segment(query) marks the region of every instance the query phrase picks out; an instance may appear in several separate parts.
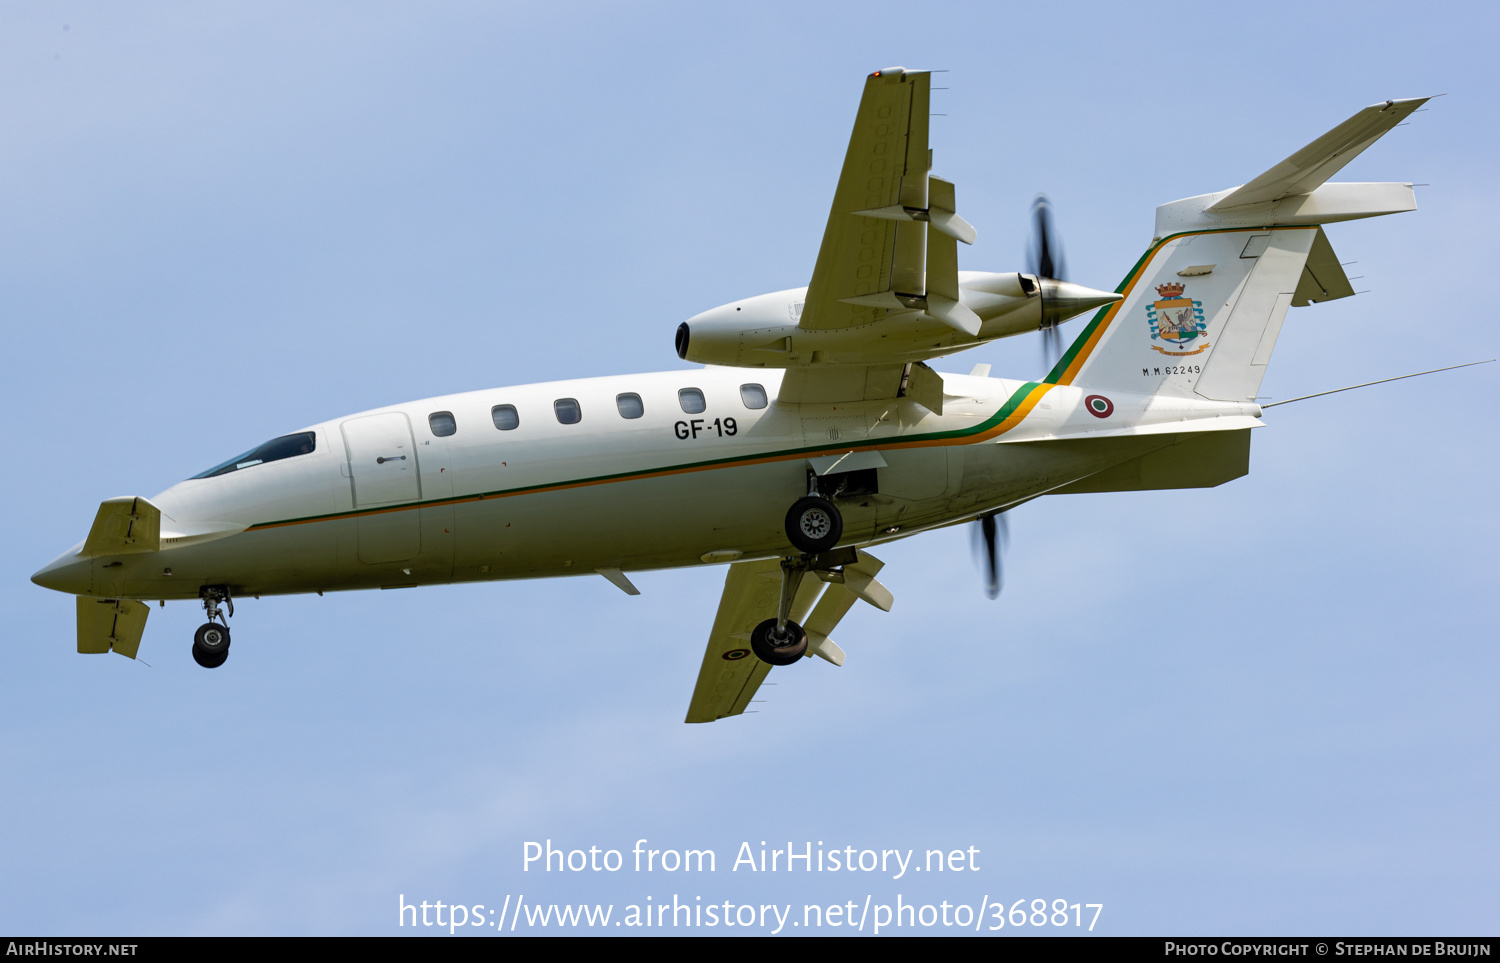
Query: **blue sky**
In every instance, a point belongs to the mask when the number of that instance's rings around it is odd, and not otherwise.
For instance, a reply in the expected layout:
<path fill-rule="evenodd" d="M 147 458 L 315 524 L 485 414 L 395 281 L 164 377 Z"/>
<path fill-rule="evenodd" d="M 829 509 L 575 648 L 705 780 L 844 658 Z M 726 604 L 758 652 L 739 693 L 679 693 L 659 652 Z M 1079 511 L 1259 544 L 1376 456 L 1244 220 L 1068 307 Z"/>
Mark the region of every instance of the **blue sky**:
<path fill-rule="evenodd" d="M 636 573 L 637 599 L 596 578 L 246 601 L 237 608 L 233 659 L 206 673 L 187 652 L 201 612 L 184 602 L 152 611 L 140 663 L 74 653 L 72 601 L 30 584 L 29 574 L 83 535 L 101 498 L 154 492 L 277 433 L 376 405 L 487 386 L 680 367 L 670 343 L 680 320 L 723 301 L 807 283 L 864 74 L 890 64 L 950 70 L 933 100 L 936 165 L 980 235 L 961 267 L 1011 271 L 1023 265 L 1028 205 L 1039 190 L 1053 198 L 1073 281 L 1110 289 L 1149 242 L 1155 204 L 1243 182 L 1371 101 L 1447 93 L 1348 167 L 1341 179 L 1420 181 L 1418 213 L 1330 227 L 1330 241 L 1368 295 L 1292 312 L 1262 391 L 1280 398 L 1497 354 L 1488 282 L 1496 207 L 1495 13 L 1461 4 L 1027 5 L 320 3 L 191 4 L 15 3 L 0 9 L 0 300 L 7 363 L 0 398 L 13 420 L 0 635 L 0 927 L 35 933 L 395 933 L 397 896 L 496 906 L 505 896 L 623 904 L 679 897 L 759 901 L 1050 899 L 1106 904 L 1096 933 L 1493 934 L 1499 858 L 1494 368 L 1478 368 L 1272 409 L 1254 441 L 1251 475 L 1214 490 L 1046 498 L 1013 513 L 1006 594 L 987 602 L 965 529 L 929 534 L 883 551 L 894 611 L 857 608 L 838 633 L 849 662 L 779 669 L 758 714 L 702 727 L 681 724 L 724 570 Z M 979 848 L 982 870 L 962 877 L 760 877 L 725 871 L 742 840 L 878 849 Z M 524 840 L 568 846 L 713 848 L 724 862 L 713 877 L 522 873 Z M 1039 345 L 1030 336 L 937 363 L 945 371 L 990 361 L 1006 377 L 1039 374 Z"/>

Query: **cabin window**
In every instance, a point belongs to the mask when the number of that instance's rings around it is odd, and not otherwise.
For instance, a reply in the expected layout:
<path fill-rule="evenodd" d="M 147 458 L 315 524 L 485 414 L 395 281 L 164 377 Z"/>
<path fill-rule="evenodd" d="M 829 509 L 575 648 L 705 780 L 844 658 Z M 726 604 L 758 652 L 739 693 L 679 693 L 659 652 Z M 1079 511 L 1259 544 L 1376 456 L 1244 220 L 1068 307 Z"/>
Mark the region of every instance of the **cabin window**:
<path fill-rule="evenodd" d="M 520 423 L 516 408 L 512 405 L 499 405 L 492 408 L 492 419 L 496 428 L 503 431 L 516 429 Z"/>
<path fill-rule="evenodd" d="M 634 393 L 622 393 L 617 396 L 617 408 L 622 418 L 629 419 L 637 419 L 643 416 L 644 412 L 643 402 L 640 396 Z"/>
<path fill-rule="evenodd" d="M 442 437 L 450 436 L 456 433 L 456 421 L 454 415 L 446 410 L 429 414 L 429 425 L 432 432 L 435 436 Z"/>
<path fill-rule="evenodd" d="M 740 392 L 743 404 L 749 409 L 761 409 L 766 407 L 768 403 L 767 395 L 762 385 L 752 383 L 740 385 Z"/>
<path fill-rule="evenodd" d="M 554 401 L 554 409 L 558 422 L 565 425 L 575 424 L 581 421 L 581 408 L 577 399 L 565 398 Z"/>
<path fill-rule="evenodd" d="M 679 391 L 679 401 L 682 409 L 685 413 L 692 414 L 702 413 L 706 408 L 706 403 L 702 391 L 696 388 L 686 388 Z"/>
<path fill-rule="evenodd" d="M 303 432 L 276 438 L 192 477 L 198 479 L 213 477 L 302 454 L 310 453 L 315 450 L 316 436 L 314 432 Z"/>

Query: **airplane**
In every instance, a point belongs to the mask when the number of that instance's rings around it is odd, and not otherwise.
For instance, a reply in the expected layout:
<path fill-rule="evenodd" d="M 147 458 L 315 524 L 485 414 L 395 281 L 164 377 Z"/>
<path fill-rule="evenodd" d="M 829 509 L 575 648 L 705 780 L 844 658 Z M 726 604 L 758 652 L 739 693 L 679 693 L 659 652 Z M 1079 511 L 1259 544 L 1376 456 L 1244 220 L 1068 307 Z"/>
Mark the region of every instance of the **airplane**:
<path fill-rule="evenodd" d="M 397 404 L 311 425 L 260 444 L 154 496 L 106 498 L 85 539 L 34 574 L 36 584 L 76 596 L 77 651 L 137 657 L 151 600 L 198 600 L 207 614 L 192 643 L 193 659 L 211 669 L 226 663 L 235 597 L 597 574 L 635 595 L 628 572 L 729 563 L 723 591 L 685 721 L 696 724 L 741 714 L 771 670 L 816 657 L 841 666 L 846 655 L 830 636 L 857 600 L 891 610 L 873 546 L 977 519 L 988 543 L 991 595 L 997 590 L 996 531 L 1005 511 L 1044 495 L 1213 487 L 1248 473 L 1251 430 L 1263 426 L 1257 392 L 1289 309 L 1354 295 L 1323 225 L 1417 209 L 1412 183 L 1332 183 L 1330 177 L 1419 108 L 1428 98 L 1388 100 L 1365 108 L 1247 183 L 1158 206 L 1153 240 L 1112 293 L 1061 280 L 1045 208 L 1037 209 L 1040 256 L 1030 272 L 959 272 L 957 243 L 973 244 L 977 232 L 958 212 L 954 184 L 933 175 L 928 139 L 931 73 L 895 67 L 868 75 L 809 285 L 734 301 L 688 319 L 675 330 L 676 355 L 700 368 L 496 388 Z M 935 372 L 927 361 L 1039 329 L 1061 352 L 1037 381 Z M 1090 310 L 1095 314 L 1063 352 L 1057 326 Z"/>

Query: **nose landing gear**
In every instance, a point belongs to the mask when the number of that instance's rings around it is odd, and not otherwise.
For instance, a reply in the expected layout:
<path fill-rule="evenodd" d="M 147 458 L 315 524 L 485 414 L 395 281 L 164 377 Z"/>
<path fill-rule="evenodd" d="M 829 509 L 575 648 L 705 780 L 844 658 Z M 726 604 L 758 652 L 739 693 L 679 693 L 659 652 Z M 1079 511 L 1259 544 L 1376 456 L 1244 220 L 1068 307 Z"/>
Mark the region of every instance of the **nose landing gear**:
<path fill-rule="evenodd" d="M 842 482 L 824 492 L 823 479 L 809 469 L 807 495 L 794 501 L 785 518 L 785 532 L 790 543 L 800 554 L 781 559 L 782 585 L 777 617 L 764 620 L 751 631 L 751 651 L 762 661 L 773 666 L 791 665 L 807 654 L 808 638 L 806 631 L 790 617 L 795 598 L 805 576 L 814 571 L 822 573 L 845 561 L 843 555 L 847 553 L 851 562 L 856 558 L 852 549 L 833 552 L 843 533 L 843 519 L 832 499 L 844 491 Z"/>
<path fill-rule="evenodd" d="M 233 614 L 233 604 L 227 586 L 203 587 L 200 594 L 208 621 L 196 630 L 192 649 L 193 659 L 204 668 L 215 668 L 223 664 L 227 657 L 230 644 L 230 632 L 224 612 L 220 608 L 220 602 L 226 603 L 228 616 Z"/>

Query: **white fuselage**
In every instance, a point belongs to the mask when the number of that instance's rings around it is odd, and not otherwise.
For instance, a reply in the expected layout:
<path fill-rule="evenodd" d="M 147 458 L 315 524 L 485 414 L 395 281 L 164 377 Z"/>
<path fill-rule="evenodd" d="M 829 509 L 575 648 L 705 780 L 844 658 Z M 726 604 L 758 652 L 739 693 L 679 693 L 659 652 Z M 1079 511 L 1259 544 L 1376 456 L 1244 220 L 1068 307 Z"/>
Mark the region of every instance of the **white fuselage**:
<path fill-rule="evenodd" d="M 37 580 L 65 591 L 106 598 L 196 598 L 203 585 L 227 585 L 239 596 L 593 573 L 597 569 L 642 570 L 788 554 L 784 517 L 792 501 L 807 493 L 810 459 L 878 450 L 877 490 L 836 499 L 845 522 L 843 544 L 868 545 L 956 522 L 1030 498 L 1138 455 L 1189 421 L 1223 427 L 1252 425 L 1257 407 L 1181 399 L 1115 396 L 1108 419 L 1084 410 L 1085 389 L 947 374 L 942 416 L 905 399 L 832 405 L 786 405 L 775 402 L 781 370 L 710 367 L 485 390 L 406 403 L 313 425 L 314 451 L 175 485 L 151 500 L 162 512 L 161 551 L 109 558 L 59 557 Z M 1024 444 L 1073 437 L 1113 437 L 1106 445 Z M 582 417 L 570 425 L 559 422 L 556 402 L 573 399 Z M 501 431 L 492 413 L 497 406 L 513 406 L 518 424 Z M 684 411 L 682 390 L 698 389 L 706 403 L 701 413 Z M 759 385 L 768 404 L 752 409 L 742 397 L 741 385 Z M 643 414 L 624 418 L 616 397 L 638 394 Z M 436 413 L 450 413 L 456 431 L 440 436 L 429 419 Z"/>

